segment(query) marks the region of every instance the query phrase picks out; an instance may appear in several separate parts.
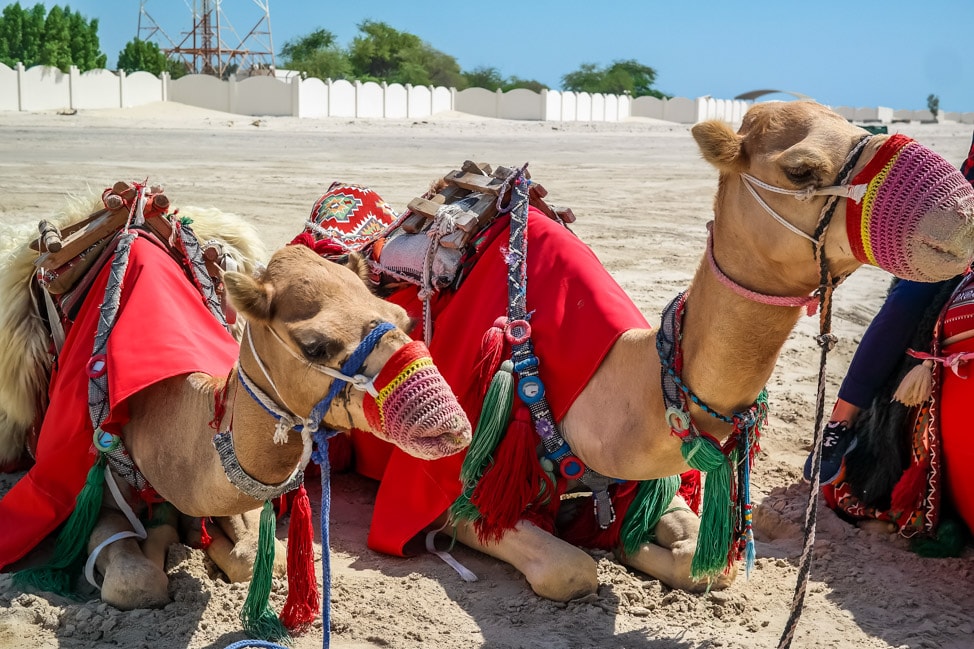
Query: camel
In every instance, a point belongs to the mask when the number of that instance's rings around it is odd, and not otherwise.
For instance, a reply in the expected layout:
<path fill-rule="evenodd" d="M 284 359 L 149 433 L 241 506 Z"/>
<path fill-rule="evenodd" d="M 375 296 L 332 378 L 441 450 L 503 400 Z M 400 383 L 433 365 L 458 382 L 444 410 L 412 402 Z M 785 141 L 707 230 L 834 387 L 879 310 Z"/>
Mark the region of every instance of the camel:
<path fill-rule="evenodd" d="M 820 104 L 802 101 L 751 106 L 737 132 L 720 121 L 704 121 L 691 128 L 703 158 L 720 172 L 708 247 L 685 295 L 664 313 L 663 329 L 683 361 L 672 373 L 678 381 L 664 386 L 658 328 L 633 327 L 621 333 L 598 361 L 594 372 L 555 423 L 576 460 L 602 475 L 626 481 L 648 481 L 681 475 L 691 469 L 689 443 L 703 430 L 721 447 L 742 431 L 732 414 L 761 416 L 760 395 L 774 368 L 780 350 L 800 317 L 830 295 L 835 285 L 866 262 L 898 276 L 926 282 L 948 278 L 965 269 L 974 254 L 974 194 L 958 172 L 928 148 L 899 136 L 871 135 Z M 527 509 L 513 525 L 484 532 L 483 520 L 494 513 L 481 510 L 479 521 L 457 516 L 454 501 L 461 493 L 457 461 L 413 461 L 394 450 L 381 478 L 369 546 L 392 554 L 405 554 L 409 537 L 440 529 L 465 545 L 515 566 L 536 594 L 560 602 L 587 595 L 597 590 L 596 564 L 591 555 L 543 525 Z M 653 539 L 628 552 L 620 544 L 615 547 L 619 561 L 674 588 L 697 591 L 726 586 L 735 576 L 737 562 L 701 569 L 693 564 L 702 520 L 677 496 L 658 507 Z M 457 394 L 463 394 L 463 371 L 448 374 L 444 364 L 458 351 L 436 343 L 446 330 L 479 341 L 495 317 L 503 315 L 507 300 L 502 268 L 494 281 L 502 285 L 493 311 L 481 319 L 453 314 L 437 300 L 460 299 L 465 283 L 451 297 L 448 289 L 433 297 L 430 350 Z M 535 333 L 536 349 L 548 345 L 549 355 L 538 352 L 542 369 L 567 349 L 578 355 L 584 340 L 554 342 Z M 386 513 L 413 517 L 392 541 L 377 536 Z M 424 304 L 413 287 L 388 296 L 422 320 Z M 539 319 L 546 305 L 532 289 L 537 277 L 527 273 L 527 309 Z M 566 284 L 576 282 L 569 254 L 547 268 Z M 523 479 L 519 466 L 505 467 L 506 485 L 518 485 Z M 550 221 L 541 215 L 528 215 L 528 233 Z M 532 240 L 527 260 L 548 254 Z M 510 431 L 534 430 L 529 419 L 511 424 Z M 420 489 L 412 485 L 439 471 L 441 478 Z M 416 508 L 412 501 L 422 492 L 434 504 Z M 675 385 L 686 387 L 686 397 L 663 395 Z M 931 200 L 888 200 L 905 192 Z M 920 162 L 938 170 L 924 177 L 917 173 Z M 545 453 L 539 438 L 533 438 L 532 452 Z M 481 257 L 465 282 L 491 257 Z M 546 335 L 558 339 L 562 332 L 548 328 Z M 571 254 L 584 257 L 583 245 Z M 571 498 L 561 508 L 577 506 Z M 492 299 L 478 292 L 481 302 Z"/>
<path fill-rule="evenodd" d="M 419 457 L 431 459 L 460 451 L 470 440 L 470 425 L 425 352 L 406 332 L 411 323 L 402 309 L 371 295 L 360 275 L 365 263 L 353 255 L 345 266 L 325 261 L 304 246 L 287 246 L 277 251 L 257 274 L 228 271 L 221 276 L 229 301 L 241 317 L 243 343 L 239 344 L 221 328 L 205 324 L 213 319 L 182 271 L 151 235 L 140 231 L 132 240 L 129 265 L 142 264 L 124 276 L 122 303 L 136 305 L 146 277 L 176 273 L 178 288 L 168 285 L 164 298 L 173 302 L 166 314 L 200 329 L 205 354 L 214 357 L 192 362 L 211 371 L 184 371 L 141 387 L 124 400 L 119 438 L 138 471 L 160 498 L 186 516 L 216 518 L 209 554 L 232 580 L 249 580 L 257 546 L 257 520 L 262 502 L 294 485 L 312 450 L 313 431 L 366 429 Z M 148 528 L 145 541 L 135 536 L 126 508 L 145 509 L 141 493 L 121 479 L 113 463 L 107 475 L 103 509 L 87 544 L 88 551 L 101 550 L 94 559 L 103 600 L 123 610 L 164 605 L 169 601 L 164 563 L 166 547 L 177 539 L 173 513 L 162 509 L 166 524 Z M 75 355 L 91 355 L 92 341 L 77 333 L 89 312 L 97 313 L 105 292 L 107 265 L 92 286 L 62 349 L 48 412 L 57 405 L 56 389 Z M 174 328 L 172 321 L 158 324 L 146 314 L 137 326 L 140 341 L 157 341 L 159 327 Z M 52 449 L 46 437 L 57 434 L 42 425 L 36 464 L 21 482 L 26 484 Z M 0 514 L 18 517 L 17 484 L 0 504 Z M 27 321 L 37 322 L 37 313 L 29 314 L 29 298 L 11 303 Z M 32 547 L 3 549 L 0 557 L 7 565 Z M 31 351 L 46 345 L 46 336 L 23 340 Z M 91 427 L 80 450 L 90 467 Z M 150 365 L 162 357 L 143 350 L 135 357 Z M 343 366 L 352 357 L 359 363 L 349 374 Z M 45 531 L 50 532 L 61 520 L 46 520 Z M 57 425 L 67 427 L 76 420 L 65 416 Z M 17 403 L 37 403 L 38 394 Z M 108 494 L 118 486 L 122 499 Z M 122 307 L 114 336 L 126 312 Z M 7 422 L 18 420 L 8 408 Z M 20 292 L 29 283 L 19 277 Z M 122 537 L 103 548 L 105 540 Z M 69 368 L 84 376 L 84 368 Z M 82 350 L 73 356 L 72 345 Z"/>

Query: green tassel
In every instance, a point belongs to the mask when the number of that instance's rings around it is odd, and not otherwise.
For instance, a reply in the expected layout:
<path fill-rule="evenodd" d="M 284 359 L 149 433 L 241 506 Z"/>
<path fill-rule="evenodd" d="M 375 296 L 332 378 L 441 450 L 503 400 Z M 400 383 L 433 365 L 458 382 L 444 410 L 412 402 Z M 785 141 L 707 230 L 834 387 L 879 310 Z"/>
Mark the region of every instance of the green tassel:
<path fill-rule="evenodd" d="M 489 463 L 492 462 L 492 454 L 506 430 L 512 410 L 514 390 L 513 363 L 509 360 L 505 360 L 493 377 L 486 393 L 478 422 L 461 468 L 460 478 L 466 483 L 476 483 Z"/>
<path fill-rule="evenodd" d="M 681 450 L 688 465 L 706 473 L 704 488 L 701 521 L 695 553 L 691 566 L 692 579 L 714 578 L 726 569 L 733 530 L 734 505 L 731 501 L 732 465 L 736 456 L 736 449 L 728 459 L 714 444 L 698 436 L 693 441 L 684 443 Z"/>
<path fill-rule="evenodd" d="M 910 550 L 922 557 L 933 558 L 960 557 L 966 545 L 965 531 L 963 527 L 956 519 L 945 519 L 940 523 L 933 538 L 917 537 L 911 540 Z"/>
<path fill-rule="evenodd" d="M 271 589 L 275 549 L 275 517 L 271 501 L 265 501 L 260 516 L 258 545 L 250 587 L 240 615 L 243 628 L 250 638 L 274 642 L 284 641 L 290 643 L 291 639 L 286 629 L 270 608 L 269 599 Z"/>
<path fill-rule="evenodd" d="M 23 588 L 31 587 L 42 591 L 50 592 L 69 597 L 74 594 L 74 581 L 79 574 L 86 555 L 87 546 L 100 512 L 104 486 L 106 460 L 104 454 L 99 454 L 98 459 L 89 471 L 85 484 L 77 497 L 74 509 L 58 536 L 54 553 L 46 564 L 17 572 L 14 577 L 14 583 Z"/>
<path fill-rule="evenodd" d="M 450 508 L 450 518 L 455 521 L 463 520 L 476 521 L 481 517 L 477 507 L 470 501 L 478 482 L 486 469 L 493 460 L 492 455 L 506 431 L 511 414 L 514 391 L 513 364 L 510 360 L 505 360 L 493 377 L 487 391 L 476 428 L 461 467 L 460 476 L 464 486 L 461 494 Z"/>
<path fill-rule="evenodd" d="M 626 513 L 620 533 L 624 554 L 632 556 L 643 544 L 654 542 L 656 526 L 675 496 L 680 486 L 680 476 L 671 476 L 660 479 L 648 480 L 640 483 L 635 498 Z"/>

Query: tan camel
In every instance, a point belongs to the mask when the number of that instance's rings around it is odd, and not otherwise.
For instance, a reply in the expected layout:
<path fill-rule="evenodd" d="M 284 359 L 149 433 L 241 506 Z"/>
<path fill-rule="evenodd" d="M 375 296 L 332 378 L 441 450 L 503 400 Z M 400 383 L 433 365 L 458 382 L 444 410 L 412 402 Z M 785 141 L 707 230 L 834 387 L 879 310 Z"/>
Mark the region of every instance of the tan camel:
<path fill-rule="evenodd" d="M 303 423 L 307 432 L 313 410 L 332 385 L 336 371 L 379 323 L 389 323 L 355 375 L 374 379 L 383 368 L 399 368 L 399 351 L 417 349 L 405 330 L 411 324 L 402 309 L 373 296 L 355 271 L 364 271 L 364 261 L 353 255 L 348 268 L 323 260 L 304 246 L 288 246 L 275 253 L 258 277 L 231 271 L 222 276 L 230 302 L 247 322 L 238 364 L 227 377 L 200 373 L 178 376 L 153 384 L 132 395 L 126 402 L 130 418 L 121 437 L 134 463 L 159 495 L 186 516 L 219 517 L 209 554 L 233 581 L 250 579 L 257 543 L 257 513 L 262 501 L 231 483 L 225 459 L 215 450 L 212 422 L 218 420 L 220 430 L 232 435 L 232 454 L 244 474 L 262 486 L 285 484 L 310 457 L 310 437 L 277 425 L 282 416 L 291 423 Z M 375 396 L 371 412 L 366 391 L 387 385 L 346 385 L 323 414 L 320 426 L 341 430 L 356 428 L 371 431 L 419 457 L 435 458 L 460 451 L 470 440 L 470 425 L 448 387 L 431 364 L 425 370 L 422 389 L 410 389 L 410 402 L 390 405 L 390 396 Z M 147 540 L 129 537 L 114 541 L 98 553 L 95 565 L 102 577 L 102 599 L 121 609 L 161 606 L 169 601 L 164 563 L 166 547 L 178 538 L 172 524 L 148 528 Z M 113 535 L 134 530 L 106 488 L 105 507 L 88 545 L 89 552 Z M 116 479 L 129 506 L 138 508 L 144 504 L 124 481 Z M 404 370 L 390 376 L 408 386 L 413 376 Z M 215 415 L 217 404 L 227 404 L 223 417 Z M 262 404 L 247 394 L 256 392 L 265 398 Z M 250 378 L 246 390 L 240 374 Z"/>
<path fill-rule="evenodd" d="M 290 246 L 275 253 L 259 280 L 238 272 L 223 275 L 231 303 L 250 324 L 256 354 L 243 345 L 239 364 L 266 394 L 279 394 L 280 404 L 305 418 L 328 390 L 333 379 L 314 370 L 314 364 L 338 364 L 380 320 L 397 326 L 384 335 L 360 372 L 374 377 L 396 351 L 412 341 L 405 332 L 410 325 L 404 311 L 371 295 L 359 276 L 339 265 L 324 261 L 304 246 Z M 227 378 L 192 374 L 150 386 L 130 400 L 131 419 L 125 430 L 125 444 L 137 465 L 158 493 L 185 515 L 226 517 L 256 512 L 261 504 L 228 482 L 219 455 L 213 450 L 211 421 L 215 394 L 224 389 Z M 283 445 L 273 442 L 276 420 L 251 398 L 245 398 L 237 371 L 230 378 L 229 394 L 238 394 L 224 419 L 233 421 L 234 448 L 242 468 L 261 484 L 276 485 L 287 481 L 303 458 L 302 436 L 293 433 Z M 110 546 L 97 563 L 104 576 L 102 598 L 121 608 L 133 608 L 132 599 L 158 588 L 158 603 L 167 601 L 165 572 L 150 551 L 138 552 L 134 539 Z M 411 454 L 432 459 L 461 450 L 470 440 L 470 427 L 465 418 L 458 417 L 437 428 L 416 427 L 396 443 Z M 246 553 L 224 541 L 210 547 L 210 556 L 234 579 L 247 580 L 252 568 L 256 519 L 232 518 L 231 534 L 247 537 Z M 366 418 L 362 391 L 346 389 L 339 403 L 330 409 L 323 423 L 334 429 L 360 428 L 386 437 Z M 128 525 L 118 513 L 105 517 L 90 541 L 90 548 Z M 159 421 L 165 421 L 168 435 L 159 435 Z M 148 541 L 150 547 L 165 547 L 165 543 Z M 416 394 L 418 400 L 439 395 Z M 260 361 L 268 369 L 263 376 Z"/>
<path fill-rule="evenodd" d="M 712 248 L 715 265 L 705 255 L 687 292 L 683 334 L 683 381 L 709 408 L 724 414 L 740 412 L 754 402 L 770 377 L 783 344 L 820 285 L 819 255 L 824 255 L 831 278 L 844 278 L 867 260 L 899 276 L 928 281 L 951 277 L 964 269 L 974 253 L 974 198 L 969 190 L 957 190 L 938 203 L 921 205 L 909 198 L 895 208 L 879 206 L 875 195 L 858 204 L 867 183 L 872 191 L 880 186 L 894 160 L 908 166 L 916 158 L 943 160 L 916 142 L 895 154 L 891 136 L 875 136 L 865 141 L 866 132 L 823 106 L 809 102 L 757 104 L 748 111 L 738 132 L 715 120 L 698 124 L 691 130 L 704 158 L 720 172 L 714 207 Z M 607 476 L 639 481 L 681 474 L 689 469 L 666 411 L 661 384 L 661 363 L 654 330 L 628 330 L 617 341 L 558 425 L 571 450 L 589 467 Z M 455 526 L 460 542 L 516 566 L 537 594 L 556 600 L 567 600 L 597 591 L 596 564 L 590 555 L 524 519 L 495 542 L 484 542 L 469 522 Z M 676 501 L 655 528 L 656 541 L 627 556 L 620 551 L 620 561 L 673 587 L 699 591 L 709 585 L 689 576 L 700 520 Z M 927 195 L 965 183 L 956 170 L 939 177 L 909 177 L 905 196 Z M 694 425 L 725 442 L 733 428 L 691 404 L 689 414 Z M 733 569 L 709 586 L 721 587 L 734 578 Z M 871 208 L 872 221 L 854 216 Z M 862 243 L 863 233 L 871 237 L 861 251 Z M 913 173 L 901 166 L 898 175 Z"/>

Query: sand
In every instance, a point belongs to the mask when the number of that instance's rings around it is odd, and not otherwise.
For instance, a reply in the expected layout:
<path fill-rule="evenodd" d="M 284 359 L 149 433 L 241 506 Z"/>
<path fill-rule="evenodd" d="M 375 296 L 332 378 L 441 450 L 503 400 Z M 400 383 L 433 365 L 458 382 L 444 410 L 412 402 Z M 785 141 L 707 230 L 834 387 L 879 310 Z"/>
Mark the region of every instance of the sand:
<path fill-rule="evenodd" d="M 399 210 L 432 181 L 467 159 L 514 166 L 528 161 L 534 178 L 546 185 L 553 203 L 571 206 L 578 218 L 575 228 L 654 324 L 667 300 L 688 284 L 703 249 L 717 174 L 699 158 L 687 126 L 646 119 L 607 124 L 570 124 L 502 121 L 449 114 L 421 120 L 309 120 L 231 115 L 167 103 L 126 110 L 0 114 L 0 224 L 35 223 L 58 208 L 66 196 L 104 187 L 119 179 L 144 179 L 164 185 L 174 205 L 216 206 L 254 220 L 272 249 L 295 235 L 316 199 L 334 179 L 369 185 Z M 533 647 L 739 648 L 776 647 L 790 609 L 802 539 L 801 522 L 807 494 L 800 470 L 811 441 L 818 356 L 816 318 L 804 318 L 787 342 L 769 385 L 771 415 L 753 477 L 757 514 L 757 567 L 748 580 L 742 574 L 727 591 L 695 595 L 672 591 L 599 553 L 599 595 L 565 605 L 539 599 L 512 567 L 461 547 L 453 554 L 480 577 L 476 583 L 465 582 L 432 554 L 402 560 L 378 554 L 365 547 L 375 483 L 351 474 L 334 476 L 332 528 L 332 644 L 336 647 Z M 918 559 L 895 534 L 852 528 L 821 507 L 811 583 L 794 647 L 962 649 L 974 646 L 971 584 L 974 579 L 974 554 L 949 560 Z M 173 602 L 163 609 L 120 612 L 98 601 L 71 601 L 45 594 L 24 594 L 12 586 L 10 574 L 0 574 L 0 647 L 223 648 L 243 638 L 237 615 L 247 587 L 220 579 L 200 551 L 173 545 L 168 564 Z M 840 340 L 828 363 L 829 405 L 863 329 L 881 303 L 890 276 L 864 267 L 837 291 L 834 330 Z M 958 164 L 969 147 L 971 127 L 957 124 L 893 124 Z M 299 649 L 321 646 L 321 624 L 294 640 Z M 0 495 L 21 476 L 0 475 Z M 279 583 L 273 596 L 279 608 L 285 590 Z"/>

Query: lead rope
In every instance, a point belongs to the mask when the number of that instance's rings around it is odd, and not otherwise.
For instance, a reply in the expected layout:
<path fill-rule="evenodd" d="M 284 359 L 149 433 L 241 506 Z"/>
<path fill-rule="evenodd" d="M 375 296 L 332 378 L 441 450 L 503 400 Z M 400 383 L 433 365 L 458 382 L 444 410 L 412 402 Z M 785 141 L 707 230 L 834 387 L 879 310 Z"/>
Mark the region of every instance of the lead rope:
<path fill-rule="evenodd" d="M 804 525 L 804 541 L 790 614 L 779 641 L 778 649 L 789 649 L 802 613 L 810 575 L 813 548 L 816 534 L 817 509 L 820 486 L 820 469 L 824 430 L 825 374 L 828 354 L 835 346 L 837 339 L 831 332 L 832 306 L 832 295 L 835 288 L 846 277 L 832 278 L 824 248 L 824 236 L 836 209 L 839 197 L 835 196 L 831 201 L 811 238 L 815 242 L 814 251 L 820 265 L 820 333 L 815 342 L 820 346 L 820 363 L 818 375 L 812 458 L 812 482 L 806 506 Z M 850 153 L 839 175 L 839 182 L 843 183 L 853 170 L 869 138 L 867 135 L 860 140 Z"/>

